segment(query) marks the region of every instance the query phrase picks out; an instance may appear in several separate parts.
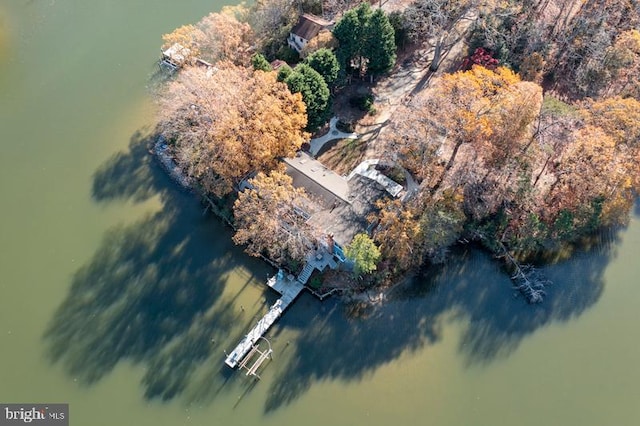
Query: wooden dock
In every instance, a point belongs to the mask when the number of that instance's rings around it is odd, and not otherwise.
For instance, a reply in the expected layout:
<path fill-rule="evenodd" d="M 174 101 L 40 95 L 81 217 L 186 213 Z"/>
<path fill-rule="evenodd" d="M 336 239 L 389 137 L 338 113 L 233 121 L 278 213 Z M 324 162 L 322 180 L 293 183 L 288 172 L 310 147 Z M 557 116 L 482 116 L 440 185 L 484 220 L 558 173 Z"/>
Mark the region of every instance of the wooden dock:
<path fill-rule="evenodd" d="M 277 275 L 272 277 L 267 280 L 267 285 L 283 296 L 270 307 L 270 309 L 247 334 L 227 357 L 225 362 L 230 368 L 235 368 L 242 362 L 242 367 L 246 366 L 245 357 L 247 360 L 258 351 L 257 346 L 258 341 L 283 313 L 289 305 L 300 293 L 305 286 L 292 276 L 285 277 L 281 272 Z M 255 371 L 266 358 L 272 354 L 270 349 L 266 352 L 260 352 L 260 356 L 252 368 L 249 369 L 247 374 L 255 375 Z"/>

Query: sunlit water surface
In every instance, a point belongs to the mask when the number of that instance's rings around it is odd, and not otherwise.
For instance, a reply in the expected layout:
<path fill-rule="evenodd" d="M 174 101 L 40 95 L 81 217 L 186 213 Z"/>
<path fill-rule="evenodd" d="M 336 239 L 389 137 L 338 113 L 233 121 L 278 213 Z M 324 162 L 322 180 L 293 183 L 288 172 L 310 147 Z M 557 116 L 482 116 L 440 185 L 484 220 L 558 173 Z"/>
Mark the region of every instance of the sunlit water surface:
<path fill-rule="evenodd" d="M 640 341 L 638 305 L 640 301 L 640 224 L 635 213 L 627 230 L 605 236 L 597 247 L 544 271 L 554 282 L 543 305 L 529 306 L 513 293 L 508 279 L 488 256 L 473 250 L 463 252 L 441 268 L 429 270 L 413 284 L 395 289 L 381 307 L 361 309 L 303 295 L 269 334 L 276 353 L 258 383 L 223 366 L 224 355 L 276 298 L 261 284 L 272 270 L 233 247 L 229 230 L 207 215 L 192 196 L 179 192 L 151 160 L 145 144 L 154 109 L 147 88 L 154 72 L 161 34 L 194 20 L 222 4 L 203 0 L 168 1 L 164 0 L 1 0 L 0 5 L 0 295 L 0 402 L 70 402 L 72 425 L 378 425 L 640 425 Z"/>

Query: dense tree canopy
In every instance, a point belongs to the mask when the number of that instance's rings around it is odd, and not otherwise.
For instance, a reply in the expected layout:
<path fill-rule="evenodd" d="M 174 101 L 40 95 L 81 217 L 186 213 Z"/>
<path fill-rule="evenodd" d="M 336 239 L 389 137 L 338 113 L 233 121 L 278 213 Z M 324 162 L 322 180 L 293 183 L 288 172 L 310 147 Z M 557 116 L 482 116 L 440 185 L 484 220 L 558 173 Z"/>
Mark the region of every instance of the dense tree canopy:
<path fill-rule="evenodd" d="M 214 71 L 206 70 L 199 67 L 184 69 L 168 86 L 161 96 L 161 116 L 160 129 L 174 145 L 177 160 L 186 172 L 200 183 L 205 190 L 220 196 L 228 193 L 248 172 L 272 169 L 281 157 L 292 156 L 300 147 L 306 136 L 303 130 L 306 125 L 305 106 L 300 95 L 291 93 L 283 83 L 277 83 L 275 73 L 253 72 L 243 68 L 228 65 Z"/>
<path fill-rule="evenodd" d="M 163 50 L 175 43 L 179 43 L 191 51 L 191 57 L 198 57 L 213 63 L 220 61 L 230 61 L 239 65 L 247 65 L 249 60 L 249 51 L 254 35 L 248 24 L 239 22 L 233 14 L 228 12 L 212 13 L 206 16 L 195 25 L 188 25 L 180 27 L 172 32 L 163 36 Z"/>
<path fill-rule="evenodd" d="M 318 72 L 329 86 L 333 84 L 337 78 L 340 66 L 334 53 L 330 49 L 322 48 L 310 54 L 305 60 L 305 63 Z"/>
<path fill-rule="evenodd" d="M 307 129 L 314 130 L 326 122 L 329 117 L 331 105 L 330 100 L 330 91 L 323 77 L 315 70 L 305 63 L 301 63 L 295 67 L 292 72 L 287 75 L 284 81 L 292 93 L 300 93 L 305 104 L 308 118 Z"/>
<path fill-rule="evenodd" d="M 344 69 L 355 69 L 360 75 L 379 75 L 390 71 L 396 61 L 396 50 L 394 30 L 387 17 L 381 9 L 372 10 L 369 4 L 365 2 L 345 13 L 335 27 L 333 33 L 339 43 L 337 55 L 341 62 Z"/>
<path fill-rule="evenodd" d="M 521 83 L 516 74 L 502 66 L 493 71 L 475 65 L 471 70 L 442 76 L 427 98 L 417 98 L 405 113 L 398 115 L 392 135 L 404 165 L 422 179 L 434 177 L 434 156 L 437 150 L 450 153 L 443 170 L 440 174 L 440 180 L 444 179 L 444 174 L 453 167 L 458 153 L 463 145 L 470 144 L 476 152 L 474 159 L 498 164 L 504 162 L 507 157 L 515 155 L 519 148 L 518 143 L 527 131 L 529 125 L 537 115 L 541 99 L 541 88 L 530 83 Z M 441 149 L 443 141 L 447 145 Z"/>
<path fill-rule="evenodd" d="M 292 178 L 282 172 L 275 170 L 268 174 L 260 173 L 255 177 L 249 180 L 250 188 L 241 192 L 234 205 L 234 215 L 237 230 L 233 238 L 237 244 L 247 244 L 246 250 L 249 254 L 255 256 L 266 255 L 271 259 L 281 264 L 285 264 L 289 259 L 302 260 L 315 243 L 314 231 L 307 223 L 302 211 L 310 204 L 308 197 L 302 189 L 292 187 Z"/>
<path fill-rule="evenodd" d="M 476 66 L 471 70 L 444 76 L 433 84 L 433 89 L 412 101 L 393 123 L 392 145 L 397 158 L 422 181 L 418 195 L 405 206 L 390 204 L 381 209 L 376 237 L 383 251 L 397 242 L 432 259 L 438 259 L 445 248 L 464 235 L 470 238 L 479 238 L 493 248 L 508 247 L 529 252 L 556 246 L 563 242 L 574 241 L 602 226 L 625 222 L 637 191 L 640 173 L 640 103 L 634 99 L 612 98 L 598 101 L 588 100 L 575 107 L 551 100 L 541 109 L 541 88 L 533 83 L 519 81 L 518 76 L 503 67 L 492 71 Z M 412 266 L 408 259 L 403 259 L 394 247 L 392 254 L 401 266 Z"/>

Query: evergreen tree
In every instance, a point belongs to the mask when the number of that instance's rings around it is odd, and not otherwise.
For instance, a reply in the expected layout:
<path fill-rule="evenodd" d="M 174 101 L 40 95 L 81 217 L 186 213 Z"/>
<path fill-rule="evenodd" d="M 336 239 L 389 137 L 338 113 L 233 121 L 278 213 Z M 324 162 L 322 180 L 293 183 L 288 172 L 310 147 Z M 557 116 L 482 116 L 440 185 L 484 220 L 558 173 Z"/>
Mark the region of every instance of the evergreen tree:
<path fill-rule="evenodd" d="M 378 75 L 386 73 L 392 69 L 396 60 L 396 54 L 395 31 L 388 18 L 381 9 L 376 9 L 371 15 L 367 27 L 367 36 L 364 47 L 364 54 L 368 59 L 367 73 L 371 75 Z"/>
<path fill-rule="evenodd" d="M 258 70 L 266 72 L 271 71 L 272 71 L 272 68 L 270 64 L 264 56 L 260 53 L 255 53 L 251 58 L 251 62 L 254 69 L 254 70 Z"/>
<path fill-rule="evenodd" d="M 363 42 L 365 38 L 365 26 L 371 11 L 368 3 L 363 3 L 358 7 L 347 11 L 336 25 L 333 31 L 333 35 L 339 41 L 339 47 L 337 51 L 337 55 L 343 69 L 349 71 L 352 67 L 353 62 L 356 68 L 362 68 L 362 54 Z"/>
<path fill-rule="evenodd" d="M 343 69 L 348 70 L 355 68 L 360 74 L 377 75 L 387 72 L 393 67 L 396 57 L 395 31 L 388 18 L 380 8 L 373 11 L 368 3 L 362 3 L 356 8 L 349 10 L 337 24 L 333 32 L 335 37 L 340 43 L 337 54 Z"/>
<path fill-rule="evenodd" d="M 315 130 L 327 120 L 331 106 L 329 89 L 323 77 L 315 70 L 305 63 L 300 63 L 284 81 L 287 85 L 292 93 L 301 93 L 303 100 L 306 105 L 308 120 L 307 130 Z"/>
<path fill-rule="evenodd" d="M 277 77 L 277 81 L 282 82 L 284 82 L 291 73 L 293 73 L 293 69 L 287 64 L 283 64 L 278 70 Z"/>
<path fill-rule="evenodd" d="M 337 78 L 339 69 L 340 69 L 338 61 L 334 53 L 330 50 L 326 48 L 321 48 L 308 56 L 305 61 L 308 65 L 320 74 L 328 85 L 331 85 Z"/>

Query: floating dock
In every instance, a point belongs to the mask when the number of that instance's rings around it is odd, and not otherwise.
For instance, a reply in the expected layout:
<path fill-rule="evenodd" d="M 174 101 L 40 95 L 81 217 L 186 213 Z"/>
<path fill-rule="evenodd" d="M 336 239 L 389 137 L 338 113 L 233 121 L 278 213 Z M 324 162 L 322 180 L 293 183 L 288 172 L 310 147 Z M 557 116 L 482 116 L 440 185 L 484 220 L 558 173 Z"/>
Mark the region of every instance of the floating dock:
<path fill-rule="evenodd" d="M 283 296 L 273 304 L 268 311 L 249 332 L 226 358 L 225 363 L 232 368 L 236 368 L 245 358 L 250 359 L 249 352 L 253 350 L 256 351 L 258 341 L 283 313 L 286 309 L 296 298 L 304 288 L 304 285 L 292 276 L 285 277 L 282 273 L 272 277 L 267 280 L 267 285 L 274 290 Z M 264 359 L 271 354 L 270 349 L 266 355 L 262 353 L 255 365 L 257 369 Z M 255 370 L 251 368 L 248 373 L 255 374 Z M 242 363 L 243 367 L 247 363 Z"/>

